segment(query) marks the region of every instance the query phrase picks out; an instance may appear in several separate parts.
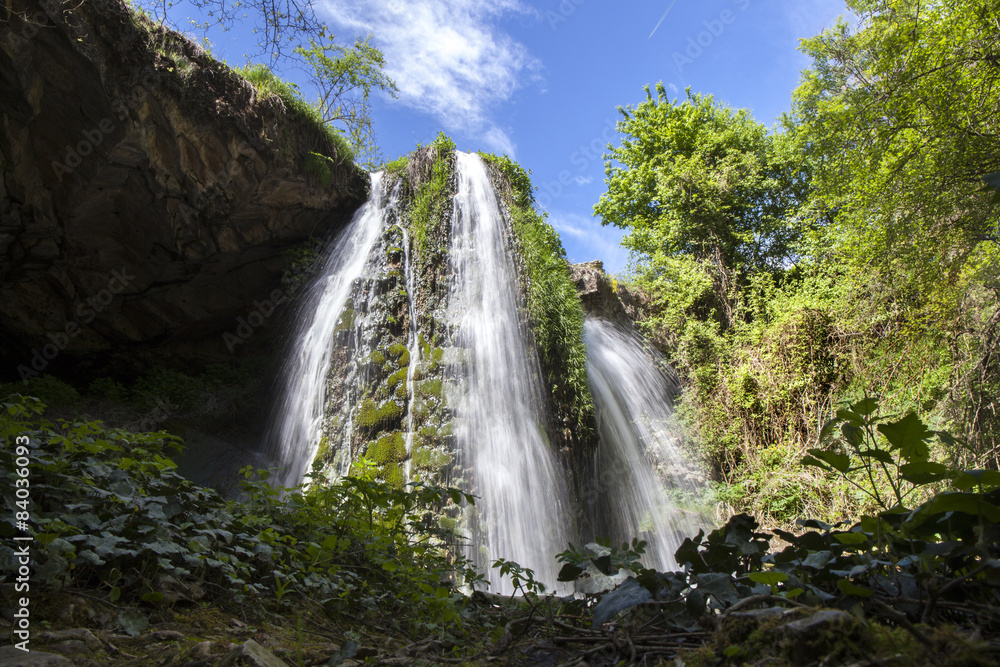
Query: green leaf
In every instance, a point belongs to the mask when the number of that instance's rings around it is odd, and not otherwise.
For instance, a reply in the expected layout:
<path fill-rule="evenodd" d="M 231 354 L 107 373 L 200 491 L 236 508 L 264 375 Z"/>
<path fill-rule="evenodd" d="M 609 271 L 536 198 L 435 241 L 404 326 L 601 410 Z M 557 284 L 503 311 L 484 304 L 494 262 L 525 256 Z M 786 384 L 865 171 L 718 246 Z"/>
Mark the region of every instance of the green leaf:
<path fill-rule="evenodd" d="M 993 487 L 1000 486 L 1000 472 L 989 470 L 969 470 L 959 473 L 955 478 L 953 484 L 956 489 L 961 490 L 966 490 L 980 485 L 984 487 Z"/>
<path fill-rule="evenodd" d="M 772 571 L 764 571 L 762 572 L 752 572 L 748 574 L 749 579 L 757 583 L 764 584 L 770 586 L 774 586 L 789 579 L 787 573 Z"/>
<path fill-rule="evenodd" d="M 866 417 L 874 413 L 878 409 L 879 399 L 875 397 L 870 397 L 862 400 L 851 405 L 851 410 L 859 415 Z"/>
<path fill-rule="evenodd" d="M 873 448 L 858 452 L 860 458 L 871 458 L 886 464 L 895 464 L 895 461 L 892 455 L 884 450 Z"/>
<path fill-rule="evenodd" d="M 826 422 L 821 431 L 818 442 L 823 443 L 829 439 L 835 430 L 837 426 L 839 426 L 842 420 L 835 418 Z"/>
<path fill-rule="evenodd" d="M 145 602 L 154 603 L 158 603 L 164 601 L 164 594 L 161 592 L 149 592 L 142 594 L 140 599 Z"/>
<path fill-rule="evenodd" d="M 382 563 L 382 569 L 388 572 L 395 572 L 398 570 L 398 566 L 395 562 L 391 561 L 386 561 Z"/>
<path fill-rule="evenodd" d="M 840 409 L 835 413 L 839 419 L 855 427 L 860 427 L 864 426 L 865 422 L 864 418 L 859 414 L 847 409 Z"/>
<path fill-rule="evenodd" d="M 849 423 L 845 423 L 841 428 L 841 432 L 845 440 L 856 449 L 860 448 L 864 442 L 864 430 Z"/>
<path fill-rule="evenodd" d="M 111 590 L 109 596 L 110 601 L 113 603 L 117 602 L 120 598 L 121 594 L 121 589 L 115 585 Z"/>
<path fill-rule="evenodd" d="M 930 453 L 925 440 L 933 435 L 914 412 L 910 412 L 902 419 L 898 421 L 884 424 L 880 424 L 876 427 L 888 440 L 893 450 L 899 450 L 902 457 L 909 462 L 916 462 L 925 461 Z"/>
<path fill-rule="evenodd" d="M 939 494 L 913 511 L 906 523 L 910 525 L 919 525 L 933 515 L 948 512 L 957 512 L 974 515 L 981 515 L 988 521 L 995 523 L 1000 523 L 1000 508 L 986 501 L 982 494 L 958 492 L 945 492 Z"/>
<path fill-rule="evenodd" d="M 951 470 L 947 467 L 939 463 L 931 462 L 918 462 L 914 463 L 910 463 L 900 466 L 900 473 L 905 480 L 915 485 L 921 485 L 928 484 L 946 479 L 951 476 Z"/>
<path fill-rule="evenodd" d="M 869 537 L 863 533 L 859 532 L 849 532 L 845 533 L 837 533 L 832 536 L 842 544 L 851 545 L 856 545 L 863 544 L 869 541 Z"/>
<path fill-rule="evenodd" d="M 848 579 L 842 579 L 837 582 L 838 588 L 844 593 L 855 597 L 866 598 L 870 597 L 875 593 L 871 589 L 854 584 Z"/>
<path fill-rule="evenodd" d="M 850 460 L 847 455 L 820 449 L 809 449 L 808 451 L 811 456 L 826 463 L 834 469 L 842 473 L 847 471 L 850 466 Z M 806 462 L 806 459 L 803 459 L 803 464 L 810 465 L 816 464 Z"/>

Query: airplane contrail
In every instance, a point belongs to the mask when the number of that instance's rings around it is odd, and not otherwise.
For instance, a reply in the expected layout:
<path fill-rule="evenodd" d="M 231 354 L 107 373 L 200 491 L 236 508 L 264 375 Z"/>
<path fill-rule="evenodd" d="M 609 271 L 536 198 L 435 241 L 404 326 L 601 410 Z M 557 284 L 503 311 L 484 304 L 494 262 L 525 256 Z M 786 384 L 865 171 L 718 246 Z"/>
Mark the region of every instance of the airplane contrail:
<path fill-rule="evenodd" d="M 663 22 L 675 4 L 677 0 L 672 0 L 672 1 L 663 15 L 652 31 L 647 39 L 650 39 Z"/>

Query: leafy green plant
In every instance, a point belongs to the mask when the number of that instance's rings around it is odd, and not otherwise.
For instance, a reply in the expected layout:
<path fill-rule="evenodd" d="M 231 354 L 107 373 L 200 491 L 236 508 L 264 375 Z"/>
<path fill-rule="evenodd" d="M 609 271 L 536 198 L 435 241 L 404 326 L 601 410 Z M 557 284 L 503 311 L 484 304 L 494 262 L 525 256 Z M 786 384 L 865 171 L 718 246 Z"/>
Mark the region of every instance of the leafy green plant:
<path fill-rule="evenodd" d="M 871 498 L 882 509 L 903 509 L 907 499 L 925 485 L 941 482 L 953 477 L 953 472 L 945 465 L 930 460 L 929 440 L 936 439 L 952 448 L 958 447 L 958 441 L 946 432 L 929 430 L 915 413 L 911 412 L 898 421 L 887 422 L 885 417 L 878 414 L 878 398 L 866 398 L 837 411 L 836 416 L 825 424 L 820 436 L 821 443 L 830 443 L 827 449 L 812 448 L 802 462 L 842 476 L 844 480 Z"/>
<path fill-rule="evenodd" d="M 221 604 L 284 605 L 291 597 L 308 598 L 331 613 L 393 614 L 393 610 L 407 608 L 412 632 L 448 623 L 459 627 L 464 600 L 454 581 L 478 582 L 482 579 L 465 559 L 451 556 L 455 534 L 441 527 L 428 509 L 450 503 L 474 502 L 473 498 L 456 489 L 418 485 L 403 490 L 370 480 L 346 478 L 341 483 L 309 489 L 273 489 L 267 482 L 268 472 L 244 468 L 241 501 L 227 500 L 180 477 L 166 451 L 180 447 L 180 439 L 163 432 L 143 434 L 107 427 L 99 422 L 51 422 L 43 417 L 44 405 L 36 399 L 12 396 L 1 402 L 0 435 L 7 443 L 20 436 L 31 442 L 23 453 L 7 447 L 0 451 L 0 476 L 14 489 L 16 471 L 26 466 L 30 479 L 31 529 L 36 543 L 34 575 L 40 585 L 52 589 L 67 587 L 104 590 L 117 604 L 150 604 L 208 596 Z M 17 534 L 13 493 L 2 500 L 7 511 L 0 521 L 0 532 L 5 538 Z M 0 557 L 13 557 L 5 540 Z M 28 466 L 14 464 L 26 457 Z"/>

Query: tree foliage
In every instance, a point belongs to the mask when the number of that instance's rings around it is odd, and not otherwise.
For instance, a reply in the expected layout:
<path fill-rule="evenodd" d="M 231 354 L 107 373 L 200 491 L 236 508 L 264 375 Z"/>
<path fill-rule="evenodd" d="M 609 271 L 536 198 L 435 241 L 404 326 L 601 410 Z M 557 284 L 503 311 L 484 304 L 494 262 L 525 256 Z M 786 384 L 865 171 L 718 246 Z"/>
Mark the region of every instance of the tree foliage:
<path fill-rule="evenodd" d="M 860 20 L 854 31 L 845 23 L 802 43 L 802 50 L 814 60 L 795 95 L 793 112 L 785 120 L 815 170 L 815 204 L 836 213 L 832 230 L 821 238 L 857 262 L 874 263 L 920 280 L 922 288 L 958 275 L 967 259 L 984 251 L 996 253 L 998 215 L 983 177 L 1000 170 L 1000 109 L 995 102 L 1000 91 L 1000 32 L 995 3 L 973 0 L 928 3 L 911 0 L 852 0 L 847 4 Z M 982 242 L 994 244 L 990 251 L 979 246 Z"/>
<path fill-rule="evenodd" d="M 995 3 L 972 0 L 925 3 L 908 0 L 853 0 L 847 4 L 859 19 L 802 42 L 802 50 L 813 59 L 777 132 L 769 133 L 744 110 L 731 110 L 689 90 L 684 101 L 668 101 L 661 85 L 637 107 L 623 110 L 622 142 L 607 155 L 608 190 L 596 207 L 604 222 L 626 228 L 636 267 L 633 279 L 650 297 L 652 312 L 645 325 L 668 346 L 686 386 L 679 408 L 721 480 L 720 500 L 772 523 L 786 523 L 807 512 L 833 517 L 859 513 L 883 501 L 889 485 L 870 498 L 843 480 L 833 487 L 795 463 L 802 452 L 820 442 L 821 425 L 835 415 L 837 402 L 878 394 L 889 413 L 916 413 L 939 429 L 960 433 L 971 448 L 940 442 L 920 465 L 997 466 L 1000 425 L 1000 359 L 995 351 L 1000 335 L 1000 249 L 997 242 L 1000 109 L 996 103 L 1000 73 L 1000 32 Z"/>
<path fill-rule="evenodd" d="M 370 99 L 373 89 L 382 91 L 396 98 L 396 85 L 384 72 L 385 60 L 382 52 L 371 44 L 370 34 L 367 38 L 357 38 L 353 46 L 339 45 L 331 41 L 318 42 L 310 39 L 309 48 L 297 47 L 294 52 L 306 60 L 313 69 L 312 83 L 318 92 L 317 107 L 324 123 L 342 127 L 361 162 L 370 167 L 382 162 L 375 140 Z"/>
<path fill-rule="evenodd" d="M 647 86 L 647 100 L 634 108 L 620 109 L 624 117 L 617 128 L 626 138 L 606 156 L 607 191 L 594 209 L 604 223 L 630 230 L 623 244 L 655 265 L 671 257 L 684 256 L 700 261 L 712 260 L 731 272 L 778 268 L 790 259 L 799 231 L 788 219 L 803 192 L 803 178 L 775 138 L 745 110 L 735 110 L 716 103 L 712 96 L 688 93 L 683 102 L 669 101 L 662 84 L 657 84 L 655 99 Z"/>

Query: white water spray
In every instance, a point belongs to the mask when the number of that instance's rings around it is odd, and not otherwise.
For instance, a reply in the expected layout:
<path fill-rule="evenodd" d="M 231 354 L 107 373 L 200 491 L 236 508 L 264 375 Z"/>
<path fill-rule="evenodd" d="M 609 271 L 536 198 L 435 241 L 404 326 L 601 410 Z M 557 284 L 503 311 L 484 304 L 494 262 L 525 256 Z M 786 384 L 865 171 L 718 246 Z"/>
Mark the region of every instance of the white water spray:
<path fill-rule="evenodd" d="M 544 433 L 545 401 L 539 380 L 541 376 L 537 356 L 524 327 L 514 264 L 506 246 L 506 225 L 485 165 L 477 155 L 457 153 L 458 190 L 455 196 L 450 256 L 452 272 L 448 316 L 454 343 L 464 354 L 464 372 L 453 380 L 459 385 L 448 400 L 455 408 L 460 461 L 473 479 L 472 492 L 478 496 L 471 557 L 489 578 L 492 592 L 512 593 L 511 584 L 489 567 L 494 559 L 503 557 L 535 570 L 535 578 L 553 587 L 558 570 L 554 555 L 567 547 L 565 510 L 569 502 L 562 471 Z"/>
<path fill-rule="evenodd" d="M 356 212 L 351 221 L 331 245 L 317 280 L 313 282 L 305 296 L 295 341 L 281 371 L 284 383 L 267 439 L 273 457 L 285 466 L 272 482 L 281 486 L 292 486 L 302 481 L 316 453 L 326 397 L 326 382 L 329 371 L 334 331 L 356 280 L 361 276 L 375 242 L 383 228 L 387 212 L 398 204 L 398 195 L 396 191 L 388 195 L 383 191 L 383 173 L 371 174 L 371 194 L 367 202 Z"/>
<path fill-rule="evenodd" d="M 589 505 L 598 535 L 612 539 L 617 544 L 636 536 L 648 541 L 646 564 L 664 570 L 677 570 L 674 554 L 683 539 L 692 528 L 691 521 L 677 508 L 664 491 L 664 476 L 676 489 L 694 491 L 675 470 L 664 470 L 662 475 L 656 475 L 656 467 L 679 466 L 683 459 L 678 447 L 680 433 L 673 416 L 670 383 L 636 333 L 597 318 L 587 318 L 584 336 L 587 351 L 588 378 L 597 413 L 600 442 L 594 463 L 594 487 L 584 500 Z"/>

